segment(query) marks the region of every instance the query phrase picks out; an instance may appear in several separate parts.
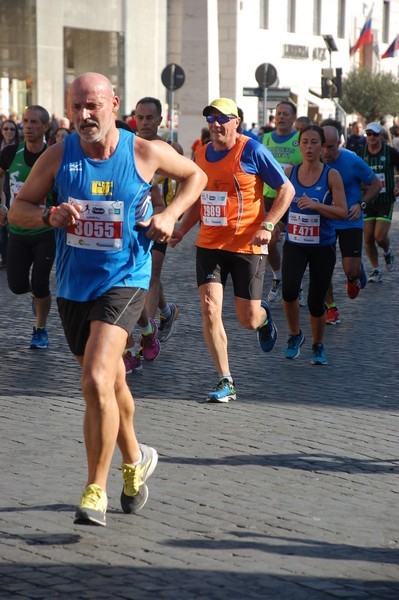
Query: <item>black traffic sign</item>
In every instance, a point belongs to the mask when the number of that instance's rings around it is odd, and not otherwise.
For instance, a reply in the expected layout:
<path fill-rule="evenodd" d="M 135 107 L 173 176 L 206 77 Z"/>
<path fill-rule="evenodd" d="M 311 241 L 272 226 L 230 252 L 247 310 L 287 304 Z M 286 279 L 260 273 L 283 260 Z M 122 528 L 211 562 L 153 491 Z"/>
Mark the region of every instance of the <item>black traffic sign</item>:
<path fill-rule="evenodd" d="M 264 63 L 260 65 L 256 68 L 255 76 L 256 80 L 261 88 L 267 88 L 271 86 L 276 82 L 277 78 L 277 70 L 272 64 L 268 63 Z"/>
<path fill-rule="evenodd" d="M 243 90 L 243 95 L 246 96 L 254 96 L 260 98 L 262 98 L 264 94 L 264 89 L 260 87 L 244 87 Z"/>
<path fill-rule="evenodd" d="M 173 91 L 178 89 L 184 85 L 185 79 L 185 75 L 184 71 L 181 66 L 174 63 L 170 63 L 163 70 L 161 76 L 161 80 L 163 84 L 168 90 Z"/>
<path fill-rule="evenodd" d="M 290 96 L 290 88 L 272 88 L 267 91 L 267 100 L 281 101 L 288 100 Z M 243 87 L 243 95 L 257 97 L 261 99 L 264 97 L 264 89 L 260 87 Z"/>

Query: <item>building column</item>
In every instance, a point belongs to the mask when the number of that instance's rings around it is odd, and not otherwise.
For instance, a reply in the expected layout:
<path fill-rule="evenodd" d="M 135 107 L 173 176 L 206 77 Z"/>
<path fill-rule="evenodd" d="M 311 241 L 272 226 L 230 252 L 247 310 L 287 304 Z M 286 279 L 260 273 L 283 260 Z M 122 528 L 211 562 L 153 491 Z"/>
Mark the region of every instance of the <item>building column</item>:
<path fill-rule="evenodd" d="M 175 100 L 179 105 L 180 112 L 178 138 L 186 155 L 190 155 L 192 142 L 200 136 L 201 130 L 206 124 L 202 112 L 203 108 L 211 101 L 219 96 L 219 37 L 218 14 L 218 0 L 184 0 L 181 4 L 181 60 L 170 60 L 181 65 L 185 73 L 184 93 L 175 92 Z"/>

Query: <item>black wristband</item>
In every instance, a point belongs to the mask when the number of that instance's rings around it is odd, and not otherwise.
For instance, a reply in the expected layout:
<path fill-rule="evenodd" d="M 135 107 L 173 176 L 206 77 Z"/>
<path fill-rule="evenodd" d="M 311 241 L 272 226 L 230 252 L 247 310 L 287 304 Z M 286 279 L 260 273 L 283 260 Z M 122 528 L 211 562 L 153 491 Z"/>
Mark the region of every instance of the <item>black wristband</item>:
<path fill-rule="evenodd" d="M 42 219 L 44 224 L 51 227 L 50 221 L 50 217 L 52 213 L 57 208 L 53 206 L 54 207 L 49 207 L 45 208 L 42 214 Z"/>

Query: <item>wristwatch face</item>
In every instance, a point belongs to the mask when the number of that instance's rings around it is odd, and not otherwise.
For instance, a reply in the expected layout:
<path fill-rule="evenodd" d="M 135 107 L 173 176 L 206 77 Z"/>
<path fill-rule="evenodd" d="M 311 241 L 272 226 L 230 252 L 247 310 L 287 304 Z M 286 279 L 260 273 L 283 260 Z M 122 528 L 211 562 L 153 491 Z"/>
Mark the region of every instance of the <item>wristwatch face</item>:
<path fill-rule="evenodd" d="M 366 206 L 367 206 L 366 203 L 367 202 L 362 201 L 364 202 L 360 202 L 361 209 L 364 210 L 365 210 Z"/>
<path fill-rule="evenodd" d="M 270 232 L 273 232 L 274 228 L 274 225 L 270 222 L 264 222 L 263 225 L 264 229 Z"/>
<path fill-rule="evenodd" d="M 49 219 L 51 208 L 45 208 L 42 214 L 42 218 L 43 222 L 47 225 L 49 225 Z"/>

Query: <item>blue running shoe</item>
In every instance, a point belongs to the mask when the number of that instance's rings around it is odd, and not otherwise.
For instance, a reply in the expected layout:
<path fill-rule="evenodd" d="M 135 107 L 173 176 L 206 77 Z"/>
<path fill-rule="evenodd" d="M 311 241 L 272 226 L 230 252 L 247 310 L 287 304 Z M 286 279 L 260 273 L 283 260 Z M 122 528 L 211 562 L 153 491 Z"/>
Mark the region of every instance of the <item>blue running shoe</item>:
<path fill-rule="evenodd" d="M 265 309 L 267 317 L 267 323 L 260 327 L 257 331 L 258 342 L 261 349 L 265 352 L 270 352 L 273 348 L 276 342 L 277 338 L 277 329 L 273 321 L 269 307 L 266 301 L 262 299 L 261 306 Z"/>
<path fill-rule="evenodd" d="M 48 348 L 49 342 L 47 330 L 43 329 L 38 329 L 35 327 L 33 327 L 33 332 L 30 347 L 32 349 L 43 349 Z"/>
<path fill-rule="evenodd" d="M 215 389 L 211 391 L 208 395 L 207 402 L 212 403 L 226 403 L 232 400 L 236 400 L 236 392 L 234 382 L 230 382 L 227 378 L 222 378 Z"/>
<path fill-rule="evenodd" d="M 288 343 L 287 347 L 285 351 L 285 357 L 288 359 L 296 359 L 300 354 L 300 346 L 305 342 L 305 338 L 301 330 L 297 335 L 290 334 L 288 339 Z"/>
<path fill-rule="evenodd" d="M 328 364 L 327 361 L 324 345 L 320 343 L 316 344 L 312 344 L 312 355 L 311 364 L 314 365 L 324 365 Z"/>
<path fill-rule="evenodd" d="M 359 278 L 360 282 L 360 288 L 363 289 L 366 287 L 367 283 L 367 276 L 364 267 L 363 261 L 361 261 L 361 270 Z"/>

